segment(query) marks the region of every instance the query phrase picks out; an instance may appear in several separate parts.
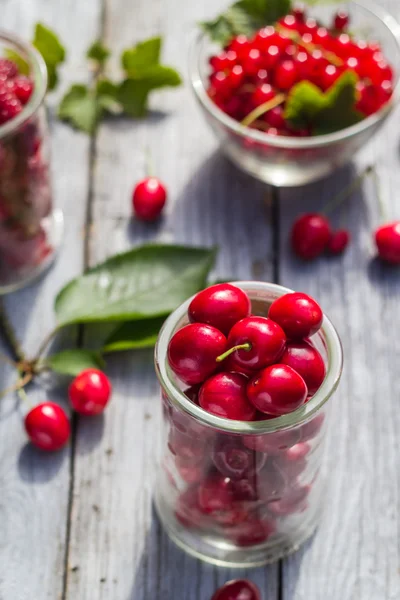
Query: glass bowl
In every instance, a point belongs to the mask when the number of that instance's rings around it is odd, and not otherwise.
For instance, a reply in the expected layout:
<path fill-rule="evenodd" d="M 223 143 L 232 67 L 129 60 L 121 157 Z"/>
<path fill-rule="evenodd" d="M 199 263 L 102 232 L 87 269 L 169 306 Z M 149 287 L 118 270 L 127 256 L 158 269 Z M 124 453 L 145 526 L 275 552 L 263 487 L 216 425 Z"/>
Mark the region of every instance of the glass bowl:
<path fill-rule="evenodd" d="M 206 119 L 218 139 L 224 153 L 240 168 L 260 180 L 276 186 L 292 186 L 303 185 L 326 176 L 352 159 L 354 155 L 380 128 L 392 111 L 400 96 L 399 68 L 400 60 L 400 24 L 384 9 L 372 3 L 353 0 L 347 6 L 351 19 L 351 30 L 365 39 L 379 41 L 385 54 L 389 59 L 395 70 L 395 86 L 392 98 L 381 110 L 355 125 L 331 134 L 302 138 L 275 136 L 243 126 L 219 109 L 206 93 L 209 70 L 208 58 L 218 50 L 218 46 L 210 40 L 206 34 L 200 33 L 192 43 L 189 59 L 191 81 L 194 93 Z M 337 3 L 311 8 L 310 15 L 317 18 L 323 23 L 328 23 L 337 9 Z"/>

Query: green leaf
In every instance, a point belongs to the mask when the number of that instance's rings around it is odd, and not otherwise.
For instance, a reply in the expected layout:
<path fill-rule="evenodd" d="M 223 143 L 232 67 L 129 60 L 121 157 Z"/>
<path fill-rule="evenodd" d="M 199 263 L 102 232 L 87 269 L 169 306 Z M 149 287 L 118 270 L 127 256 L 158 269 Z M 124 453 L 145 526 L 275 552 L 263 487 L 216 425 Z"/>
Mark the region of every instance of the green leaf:
<path fill-rule="evenodd" d="M 121 56 L 121 64 L 124 71 L 130 76 L 147 69 L 147 68 L 158 64 L 160 59 L 161 47 L 162 42 L 161 37 L 154 37 L 140 43 L 135 46 L 124 51 Z"/>
<path fill-rule="evenodd" d="M 43 57 L 47 67 L 48 73 L 48 89 L 50 90 L 54 89 L 58 81 L 57 68 L 60 64 L 64 62 L 66 54 L 65 49 L 55 33 L 41 23 L 37 23 L 35 30 L 33 44 Z"/>
<path fill-rule="evenodd" d="M 96 88 L 96 92 L 98 99 L 99 104 L 106 110 L 113 113 L 120 112 L 121 110 L 121 106 L 118 99 L 119 86 L 111 81 L 107 79 L 102 79 L 97 81 Z"/>
<path fill-rule="evenodd" d="M 99 40 L 93 43 L 90 47 L 87 52 L 87 58 L 96 62 L 101 66 L 103 66 L 110 55 L 110 50 L 102 44 L 103 43 Z"/>
<path fill-rule="evenodd" d="M 76 376 L 82 371 L 89 368 L 104 369 L 105 363 L 99 352 L 80 349 L 73 349 L 71 350 L 65 350 L 47 357 L 46 360 L 46 364 L 54 371 L 61 374 Z"/>
<path fill-rule="evenodd" d="M 165 87 L 175 87 L 181 84 L 181 79 L 178 73 L 172 68 L 161 65 L 154 65 L 142 73 L 127 79 L 122 82 L 118 91 L 118 100 L 122 106 L 125 113 L 133 117 L 141 117 L 146 114 L 147 106 L 148 96 L 151 91 Z"/>
<path fill-rule="evenodd" d="M 231 6 L 223 13 L 215 19 L 207 22 L 200 23 L 201 27 L 208 33 L 211 39 L 224 45 L 228 43 L 233 37 L 242 34 L 250 36 L 261 27 L 274 23 L 289 12 L 291 4 L 291 0 L 240 0 Z"/>
<path fill-rule="evenodd" d="M 363 117 L 355 110 L 357 75 L 351 71 L 346 71 L 325 94 L 312 83 L 305 81 L 301 82 L 292 88 L 287 100 L 285 110 L 285 118 L 294 128 L 310 128 L 314 134 L 322 134 L 334 132 L 350 126 L 360 121 Z"/>
<path fill-rule="evenodd" d="M 17 65 L 19 73 L 25 75 L 29 75 L 30 71 L 29 65 L 25 59 L 18 53 L 11 49 L 7 48 L 4 50 L 4 54 L 8 59 L 13 61 Z"/>
<path fill-rule="evenodd" d="M 93 133 L 102 114 L 103 109 L 98 100 L 98 97 L 95 91 L 91 90 L 86 85 L 74 84 L 63 98 L 59 106 L 58 114 L 61 119 L 69 122 L 75 127 L 90 134 Z"/>
<path fill-rule="evenodd" d="M 106 341 L 103 350 L 106 353 L 136 349 L 140 349 L 153 347 L 156 343 L 159 332 L 166 318 L 162 317 L 160 318 L 132 321 L 125 322 L 113 332 L 111 336 Z"/>
<path fill-rule="evenodd" d="M 82 276 L 72 281 L 56 297 L 55 308 L 58 321 L 61 326 L 69 324 L 102 321 L 120 321 L 137 320 L 167 315 L 190 296 L 205 287 L 208 274 L 213 265 L 216 251 L 212 249 L 206 249 L 169 245 L 145 245 L 116 256 L 89 270 Z"/>

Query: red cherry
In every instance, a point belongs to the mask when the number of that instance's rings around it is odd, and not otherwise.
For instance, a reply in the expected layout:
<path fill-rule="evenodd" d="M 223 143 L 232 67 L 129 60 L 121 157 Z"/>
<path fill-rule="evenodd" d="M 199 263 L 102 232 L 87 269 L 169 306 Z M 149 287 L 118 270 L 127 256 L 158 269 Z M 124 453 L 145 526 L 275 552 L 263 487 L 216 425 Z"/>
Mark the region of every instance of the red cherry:
<path fill-rule="evenodd" d="M 261 600 L 260 592 L 257 586 L 248 580 L 232 580 L 225 584 L 215 592 L 211 599 L 212 600 Z"/>
<path fill-rule="evenodd" d="M 296 63 L 292 60 L 288 59 L 281 62 L 277 67 L 275 71 L 274 80 L 275 86 L 280 89 L 285 91 L 291 89 L 296 82 L 298 77 L 298 71 L 297 73 Z"/>
<path fill-rule="evenodd" d="M 193 385 L 201 383 L 215 371 L 218 365 L 216 358 L 226 350 L 226 337 L 217 329 L 208 325 L 197 323 L 193 323 L 182 328 L 176 332 L 169 342 L 168 351 L 168 358 L 170 366 L 173 371 L 181 380 L 189 385 Z"/>
<path fill-rule="evenodd" d="M 32 81 L 27 77 L 22 75 L 17 77 L 13 80 L 13 92 L 20 102 L 24 105 L 28 102 L 32 94 L 34 86 Z"/>
<path fill-rule="evenodd" d="M 331 235 L 331 231 L 329 222 L 324 216 L 319 214 L 307 213 L 298 218 L 294 223 L 291 234 L 291 241 L 293 250 L 297 256 L 305 260 L 315 259 L 323 253 L 328 244 Z"/>
<path fill-rule="evenodd" d="M 112 389 L 111 384 L 108 378 L 102 371 L 95 369 L 86 369 L 79 374 L 70 384 L 68 393 L 70 402 L 73 409 L 77 412 L 84 415 L 94 415 L 102 413 L 109 401 Z"/>
<path fill-rule="evenodd" d="M 56 451 L 63 447 L 68 441 L 70 434 L 70 426 L 68 418 L 62 407 L 57 404 L 50 402 L 44 402 L 31 409 L 25 418 L 25 429 L 32 443 L 40 449 L 48 451 Z"/>
<path fill-rule="evenodd" d="M 251 310 L 251 303 L 249 298 L 246 293 L 239 288 L 230 284 L 217 284 L 206 289 L 198 293 L 192 301 L 189 307 L 188 312 L 189 319 L 192 323 L 197 322 L 204 323 L 215 327 L 227 335 L 232 327 L 236 322 L 249 315 Z"/>
<path fill-rule="evenodd" d="M 302 377 L 289 366 L 281 364 L 277 364 L 266 368 L 254 377 L 247 385 L 247 394 L 250 401 L 259 411 L 275 416 L 280 416 L 294 411 L 300 407 L 306 401 L 307 395 L 307 387 Z"/>
<path fill-rule="evenodd" d="M 218 473 L 212 473 L 201 483 L 198 489 L 198 502 L 200 509 L 203 513 L 209 514 L 221 511 L 226 511 L 232 508 L 234 498 L 230 479 Z"/>
<path fill-rule="evenodd" d="M 246 394 L 246 387 L 248 380 L 245 376 L 239 373 L 218 373 L 206 381 L 200 389 L 199 398 L 199 403 L 202 408 L 208 412 L 227 419 L 246 421 L 250 421 L 254 420 L 256 413 L 254 407 L 248 400 Z"/>
<path fill-rule="evenodd" d="M 258 472 L 264 466 L 266 459 L 266 455 L 262 453 L 257 453 L 244 446 L 239 438 L 224 436 L 218 440 L 212 454 L 212 459 L 216 467 L 221 474 L 234 480 L 241 479 L 245 477 L 249 477 Z"/>
<path fill-rule="evenodd" d="M 251 104 L 254 108 L 265 103 L 270 101 L 275 97 L 275 93 L 273 89 L 269 84 L 265 83 L 266 84 L 262 84 L 256 88 L 251 97 Z"/>
<path fill-rule="evenodd" d="M 279 460 L 290 462 L 295 462 L 300 461 L 306 458 L 312 447 L 307 443 L 301 442 L 296 444 L 282 454 Z"/>
<path fill-rule="evenodd" d="M 298 512 L 302 512 L 306 507 L 305 501 L 310 491 L 310 486 L 297 486 L 290 489 L 288 493 L 284 498 L 268 503 L 268 510 L 274 515 L 278 517 L 281 516 L 286 516 Z"/>
<path fill-rule="evenodd" d="M 343 253 L 347 247 L 350 241 L 350 234 L 347 230 L 343 229 L 332 233 L 331 239 L 329 241 L 327 250 L 332 254 L 337 255 Z"/>
<path fill-rule="evenodd" d="M 193 437 L 182 432 L 176 428 L 171 428 L 168 437 L 168 447 L 170 452 L 176 457 L 186 464 L 198 464 L 204 457 L 206 439 L 202 440 L 198 438 Z"/>
<path fill-rule="evenodd" d="M 268 315 L 270 319 L 278 323 L 284 331 L 289 339 L 296 339 L 300 340 L 314 334 L 320 329 L 323 319 L 323 314 L 321 308 L 314 299 L 303 293 L 295 292 L 286 294 L 277 299 L 271 304 Z"/>
<path fill-rule="evenodd" d="M 185 462 L 181 462 L 179 458 L 176 458 L 175 463 L 180 476 L 183 481 L 190 484 L 199 483 L 203 479 L 204 473 L 204 468 L 202 464 L 186 464 Z"/>
<path fill-rule="evenodd" d="M 349 14 L 346 10 L 342 9 L 337 12 L 334 18 L 334 29 L 339 30 L 343 30 L 347 28 L 349 24 L 350 20 Z"/>
<path fill-rule="evenodd" d="M 267 454 L 276 455 L 289 448 L 301 441 L 301 432 L 298 428 L 288 430 L 259 435 L 248 435 L 243 437 L 243 442 L 245 446 L 259 452 L 263 452 Z M 265 419 L 267 415 L 263 415 L 263 419 Z"/>
<path fill-rule="evenodd" d="M 280 360 L 281 363 L 289 366 L 297 372 L 304 380 L 308 389 L 309 394 L 315 394 L 321 385 L 325 377 L 326 370 L 324 362 L 318 350 L 308 342 L 289 342 L 286 347 L 283 355 Z"/>
<path fill-rule="evenodd" d="M 283 352 L 286 339 L 284 332 L 279 325 L 270 319 L 263 317 L 252 316 L 241 320 L 234 325 L 229 334 L 228 339 L 228 346 L 231 358 L 231 365 L 238 369 L 242 368 L 246 369 L 259 370 L 278 361 Z M 236 348 L 241 345 L 243 348 Z"/>
<path fill-rule="evenodd" d="M 167 199 L 167 194 L 166 189 L 158 179 L 154 177 L 148 177 L 139 182 L 134 188 L 132 200 L 135 214 L 139 219 L 146 221 L 151 221 L 155 220 L 159 217 Z"/>
<path fill-rule="evenodd" d="M 235 532 L 233 532 L 231 536 L 237 545 L 247 547 L 260 544 L 264 542 L 276 531 L 276 527 L 273 521 L 269 521 L 257 519 L 251 519 L 253 520 L 248 520 L 240 525 Z"/>
<path fill-rule="evenodd" d="M 400 264 L 400 221 L 396 221 L 391 223 L 380 226 L 375 233 L 375 240 L 378 251 L 379 257 L 384 261 L 394 265 Z"/>

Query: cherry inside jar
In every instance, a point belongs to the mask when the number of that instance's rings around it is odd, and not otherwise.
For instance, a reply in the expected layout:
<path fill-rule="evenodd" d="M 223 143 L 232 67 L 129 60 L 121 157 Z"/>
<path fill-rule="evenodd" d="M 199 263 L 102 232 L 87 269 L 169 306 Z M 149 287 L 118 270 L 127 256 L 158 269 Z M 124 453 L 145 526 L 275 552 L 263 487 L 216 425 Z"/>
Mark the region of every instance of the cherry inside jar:
<path fill-rule="evenodd" d="M 198 387 L 181 384 L 168 365 L 167 348 L 173 334 L 188 323 L 188 301 L 175 311 L 166 322 L 160 334 L 156 350 L 156 368 L 162 391 L 163 414 L 162 437 L 162 453 L 155 490 L 156 507 L 162 523 L 173 540 L 191 554 L 210 562 L 230 566 L 256 566 L 277 560 L 296 549 L 312 534 L 318 523 L 323 501 L 323 480 L 320 474 L 323 441 L 329 420 L 330 399 L 339 382 L 342 363 L 341 345 L 336 332 L 329 320 L 325 317 L 320 331 L 310 338 L 323 358 L 327 373 L 321 388 L 300 409 L 280 417 L 247 422 L 230 420 L 208 412 L 199 405 Z M 272 302 L 290 291 L 277 285 L 258 282 L 241 282 L 233 284 L 246 291 L 251 300 L 251 314 L 265 317 Z"/>
<path fill-rule="evenodd" d="M 23 287 L 47 268 L 52 261 L 62 236 L 63 221 L 61 211 L 54 211 L 50 177 L 49 150 L 49 140 L 44 100 L 47 87 L 47 70 L 42 58 L 34 48 L 11 35 L 1 34 L 0 39 L 0 294 Z M 19 57 L 12 61 L 8 56 Z"/>

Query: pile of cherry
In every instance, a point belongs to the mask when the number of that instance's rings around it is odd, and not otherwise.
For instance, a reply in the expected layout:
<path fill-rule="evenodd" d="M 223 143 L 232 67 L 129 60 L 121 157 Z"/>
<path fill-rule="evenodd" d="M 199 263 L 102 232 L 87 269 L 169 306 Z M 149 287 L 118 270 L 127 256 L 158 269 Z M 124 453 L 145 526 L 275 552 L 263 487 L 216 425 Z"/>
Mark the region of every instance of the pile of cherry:
<path fill-rule="evenodd" d="M 343 10 L 335 15 L 331 30 L 321 25 L 314 18 L 307 18 L 304 8 L 298 7 L 290 14 L 281 19 L 275 26 L 268 26 L 259 30 L 251 40 L 242 34 L 235 37 L 221 53 L 210 58 L 211 73 L 209 79 L 208 94 L 218 107 L 235 120 L 242 121 L 254 110 L 283 94 L 282 102 L 258 116 L 251 126 L 272 135 L 297 136 L 310 136 L 313 132 L 308 130 L 295 130 L 284 120 L 284 98 L 298 82 L 307 80 L 324 91 L 328 90 L 344 72 L 349 70 L 355 72 L 359 78 L 357 85 L 358 99 L 355 108 L 366 117 L 380 110 L 391 98 L 393 91 L 393 69 L 384 57 L 379 43 L 353 39 L 346 31 L 349 24 L 349 15 Z"/>
<path fill-rule="evenodd" d="M 244 421 L 269 420 L 295 411 L 311 398 L 320 387 L 325 377 L 325 362 L 309 338 L 321 328 L 324 313 L 311 297 L 301 293 L 289 293 L 277 299 L 269 306 L 268 317 L 251 315 L 251 301 L 245 292 L 230 284 L 218 284 L 200 292 L 191 302 L 188 313 L 190 323 L 177 331 L 170 340 L 168 351 L 169 366 L 183 384 L 191 386 L 185 392 L 189 399 L 206 411 L 223 418 Z M 190 485 L 177 497 L 176 518 L 187 527 L 221 529 L 224 536 L 241 546 L 260 544 L 277 531 L 277 519 L 305 510 L 310 486 L 303 483 L 300 476 L 304 472 L 311 447 L 308 442 L 318 435 L 323 422 L 323 414 L 296 428 L 260 435 L 234 435 L 215 431 L 174 408 L 164 396 L 165 412 L 170 424 L 169 448 L 174 464 L 182 480 Z M 169 473 L 173 484 L 173 474 Z"/>

